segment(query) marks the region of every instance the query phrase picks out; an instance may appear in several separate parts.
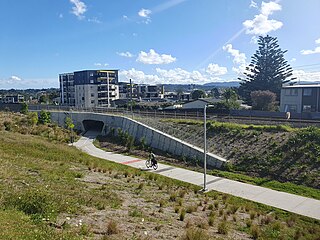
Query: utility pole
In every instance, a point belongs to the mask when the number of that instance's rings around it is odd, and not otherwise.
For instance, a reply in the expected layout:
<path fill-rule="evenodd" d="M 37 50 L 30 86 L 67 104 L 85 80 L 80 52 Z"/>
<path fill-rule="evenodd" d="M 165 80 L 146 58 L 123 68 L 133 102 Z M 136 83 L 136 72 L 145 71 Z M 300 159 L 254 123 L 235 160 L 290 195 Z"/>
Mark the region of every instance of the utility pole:
<path fill-rule="evenodd" d="M 109 90 L 109 72 L 107 72 L 107 103 L 108 109 L 110 107 L 110 103 Z"/>
<path fill-rule="evenodd" d="M 132 85 L 132 79 L 130 79 L 130 99 L 131 105 L 130 103 L 131 109 L 131 113 L 133 110 L 133 106 L 132 108 L 133 103 L 132 96 L 133 92 Z"/>

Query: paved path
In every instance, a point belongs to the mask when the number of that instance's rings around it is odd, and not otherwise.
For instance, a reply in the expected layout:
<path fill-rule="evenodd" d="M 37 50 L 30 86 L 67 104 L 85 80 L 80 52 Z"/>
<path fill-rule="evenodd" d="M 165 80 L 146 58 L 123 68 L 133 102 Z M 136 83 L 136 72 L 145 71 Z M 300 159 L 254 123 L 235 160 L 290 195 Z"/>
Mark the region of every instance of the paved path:
<path fill-rule="evenodd" d="M 282 209 L 291 212 L 306 216 L 320 220 L 320 201 L 313 199 L 274 190 L 230 180 L 224 178 L 207 175 L 207 187 L 209 191 L 214 190 L 257 202 Z M 107 152 L 97 148 L 93 145 L 93 141 L 97 134 L 93 132 L 87 132 L 78 142 L 74 143 L 74 146 L 93 156 L 141 169 L 146 169 L 144 160 L 129 156 Z M 159 164 L 158 170 L 151 170 L 152 172 L 175 179 L 201 186 L 203 186 L 203 174 L 201 173 L 188 170 L 163 164 Z"/>

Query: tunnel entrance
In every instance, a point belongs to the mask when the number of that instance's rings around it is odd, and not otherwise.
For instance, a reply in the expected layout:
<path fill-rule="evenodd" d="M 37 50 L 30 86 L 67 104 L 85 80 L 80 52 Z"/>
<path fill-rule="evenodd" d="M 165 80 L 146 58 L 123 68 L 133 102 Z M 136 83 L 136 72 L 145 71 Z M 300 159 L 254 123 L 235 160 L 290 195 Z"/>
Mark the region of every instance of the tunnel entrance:
<path fill-rule="evenodd" d="M 84 120 L 83 123 L 84 128 L 86 132 L 89 131 L 93 131 L 101 133 L 103 129 L 104 125 L 105 124 L 101 121 L 91 120 Z"/>

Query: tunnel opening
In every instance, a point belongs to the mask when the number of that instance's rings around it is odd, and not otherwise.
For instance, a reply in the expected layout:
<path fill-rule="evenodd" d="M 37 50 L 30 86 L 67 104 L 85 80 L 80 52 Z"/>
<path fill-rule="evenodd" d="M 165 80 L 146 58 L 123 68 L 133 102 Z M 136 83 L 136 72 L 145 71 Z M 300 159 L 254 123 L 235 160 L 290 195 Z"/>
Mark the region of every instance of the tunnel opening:
<path fill-rule="evenodd" d="M 98 132 L 101 133 L 103 129 L 104 125 L 105 124 L 101 121 L 91 120 L 84 120 L 83 123 L 83 127 L 84 125 L 85 132 L 90 131 Z"/>

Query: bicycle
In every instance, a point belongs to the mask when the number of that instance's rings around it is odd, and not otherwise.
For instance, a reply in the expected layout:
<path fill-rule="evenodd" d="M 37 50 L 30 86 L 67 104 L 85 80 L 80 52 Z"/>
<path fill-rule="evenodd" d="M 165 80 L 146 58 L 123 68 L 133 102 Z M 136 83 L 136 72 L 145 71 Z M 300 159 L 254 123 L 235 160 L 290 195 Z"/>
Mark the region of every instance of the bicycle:
<path fill-rule="evenodd" d="M 145 163 L 147 168 L 154 168 L 152 169 L 157 170 L 158 166 L 158 163 L 157 162 L 153 163 L 150 158 L 148 159 L 147 159 Z"/>

